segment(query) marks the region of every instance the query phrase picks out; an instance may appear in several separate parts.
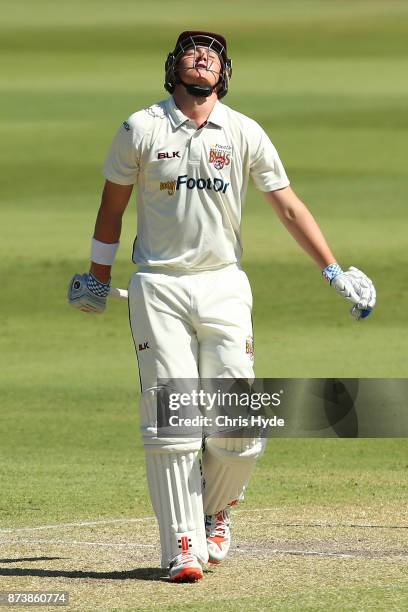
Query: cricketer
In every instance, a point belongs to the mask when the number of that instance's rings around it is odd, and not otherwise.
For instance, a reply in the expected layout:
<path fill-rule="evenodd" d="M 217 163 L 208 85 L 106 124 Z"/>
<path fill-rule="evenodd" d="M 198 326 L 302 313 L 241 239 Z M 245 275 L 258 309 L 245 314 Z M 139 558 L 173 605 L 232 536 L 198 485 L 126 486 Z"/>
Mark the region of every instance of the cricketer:
<path fill-rule="evenodd" d="M 227 556 L 231 541 L 230 528 L 231 509 L 242 499 L 255 464 L 265 445 L 260 438 L 170 438 L 160 436 L 155 418 L 158 379 L 240 378 L 251 379 L 255 376 L 251 318 L 252 298 L 249 280 L 240 265 L 242 249 L 240 230 L 242 209 L 250 176 L 286 228 L 319 268 L 328 284 L 352 304 L 351 313 L 357 319 L 363 319 L 372 311 L 377 297 L 371 280 L 354 266 L 343 272 L 310 211 L 291 188 L 285 169 L 271 140 L 259 124 L 220 101 L 227 95 L 232 69 L 225 38 L 220 34 L 198 31 L 183 31 L 165 62 L 165 88 L 170 96 L 132 115 L 118 128 L 104 166 L 105 185 L 92 239 L 90 272 L 73 276 L 68 292 L 69 304 L 87 313 L 101 313 L 105 308 L 110 287 L 111 269 L 119 245 L 122 217 L 136 184 L 137 192 L 137 237 L 134 244 L 133 261 L 139 267 L 128 284 L 130 324 L 138 360 L 141 384 L 141 426 L 151 500 L 159 525 L 163 567 L 168 569 L 170 582 L 193 582 L 203 578 L 203 563 L 221 563 Z"/>

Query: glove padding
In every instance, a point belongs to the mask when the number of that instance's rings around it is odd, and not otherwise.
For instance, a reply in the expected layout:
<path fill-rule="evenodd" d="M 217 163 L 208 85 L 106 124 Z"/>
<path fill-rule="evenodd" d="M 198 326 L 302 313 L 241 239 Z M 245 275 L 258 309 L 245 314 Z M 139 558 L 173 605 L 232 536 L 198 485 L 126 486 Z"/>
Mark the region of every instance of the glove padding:
<path fill-rule="evenodd" d="M 339 274 L 332 279 L 330 284 L 335 288 L 338 293 L 353 304 L 350 314 L 357 320 L 366 318 L 372 311 L 376 302 L 376 292 L 372 282 L 361 270 L 351 266 L 348 270 Z"/>
<path fill-rule="evenodd" d="M 84 312 L 100 314 L 106 309 L 106 301 L 110 286 L 110 281 L 106 284 L 101 283 L 91 274 L 84 273 L 83 275 L 75 274 L 71 280 L 68 289 L 68 301 L 71 306 Z"/>

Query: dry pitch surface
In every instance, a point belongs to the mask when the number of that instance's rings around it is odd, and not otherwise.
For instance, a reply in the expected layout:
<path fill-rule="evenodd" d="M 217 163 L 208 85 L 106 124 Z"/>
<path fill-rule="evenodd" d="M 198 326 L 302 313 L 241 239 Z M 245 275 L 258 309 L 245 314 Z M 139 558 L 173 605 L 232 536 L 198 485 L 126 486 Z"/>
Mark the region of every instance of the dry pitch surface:
<path fill-rule="evenodd" d="M 79 522 L 0 530 L 1 554 L 0 564 L 1 590 L 68 591 L 70 595 L 69 609 L 93 610 L 158 609 L 209 609 L 220 606 L 224 609 L 369 610 L 404 610 L 408 602 L 408 518 L 387 508 L 373 508 L 357 515 L 351 508 L 328 512 L 327 508 L 314 508 L 313 517 L 309 513 L 290 515 L 280 509 L 270 508 L 255 510 L 237 510 L 234 515 L 234 543 L 228 560 L 218 567 L 207 566 L 204 581 L 191 585 L 171 585 L 159 565 L 158 529 L 153 517 Z"/>

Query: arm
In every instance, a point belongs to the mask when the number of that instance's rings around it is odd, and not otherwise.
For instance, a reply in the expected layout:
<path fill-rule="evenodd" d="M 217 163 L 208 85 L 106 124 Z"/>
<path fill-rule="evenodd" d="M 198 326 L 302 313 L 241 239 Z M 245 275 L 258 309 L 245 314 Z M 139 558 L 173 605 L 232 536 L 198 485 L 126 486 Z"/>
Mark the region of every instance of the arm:
<path fill-rule="evenodd" d="M 376 293 L 372 281 L 362 272 L 353 266 L 344 272 L 338 264 L 323 235 L 316 221 L 306 206 L 289 186 L 275 191 L 266 192 L 266 197 L 285 226 L 298 243 L 320 268 L 325 277 L 336 290 L 343 297 L 353 303 L 351 311 L 352 316 L 357 319 L 364 319 L 371 313 L 376 301 Z"/>
<path fill-rule="evenodd" d="M 99 242 L 97 251 L 92 249 L 95 259 L 105 261 L 113 262 L 114 257 L 121 233 L 122 217 L 132 193 L 133 185 L 120 185 L 106 180 L 102 198 L 95 226 L 94 238 Z M 68 302 L 73 307 L 86 312 L 102 313 L 106 306 L 106 301 L 110 286 L 110 276 L 112 263 L 107 265 L 91 261 L 89 274 L 77 274 L 71 279 L 68 291 Z"/>
<path fill-rule="evenodd" d="M 302 248 L 303 248 L 321 269 L 326 268 L 328 265 L 337 262 L 325 239 L 316 221 L 306 206 L 289 186 L 278 190 L 265 193 L 267 199 L 272 206 L 284 225 Z"/>
<path fill-rule="evenodd" d="M 101 204 L 98 213 L 95 226 L 94 238 L 102 242 L 110 244 L 119 242 L 122 224 L 122 218 L 130 198 L 133 189 L 133 185 L 119 185 L 106 180 L 102 196 Z M 90 271 L 97 279 L 103 283 L 108 283 L 111 271 L 111 266 L 104 265 L 91 262 Z"/>

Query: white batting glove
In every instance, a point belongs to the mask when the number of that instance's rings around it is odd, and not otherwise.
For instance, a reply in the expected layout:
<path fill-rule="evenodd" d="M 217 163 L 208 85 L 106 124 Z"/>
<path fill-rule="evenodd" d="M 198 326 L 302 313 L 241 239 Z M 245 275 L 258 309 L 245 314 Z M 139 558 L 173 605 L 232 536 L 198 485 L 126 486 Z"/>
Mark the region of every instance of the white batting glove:
<path fill-rule="evenodd" d="M 371 280 L 361 271 L 354 267 L 350 267 L 345 273 L 338 264 L 331 264 L 322 271 L 323 275 L 342 297 L 353 303 L 350 313 L 357 320 L 363 319 L 370 315 L 376 303 L 376 290 Z"/>
<path fill-rule="evenodd" d="M 84 312 L 101 314 L 105 309 L 107 297 L 110 287 L 110 280 L 107 284 L 102 283 L 90 273 L 86 274 L 78 274 L 74 275 L 70 282 L 68 289 L 68 302 L 71 306 Z"/>

